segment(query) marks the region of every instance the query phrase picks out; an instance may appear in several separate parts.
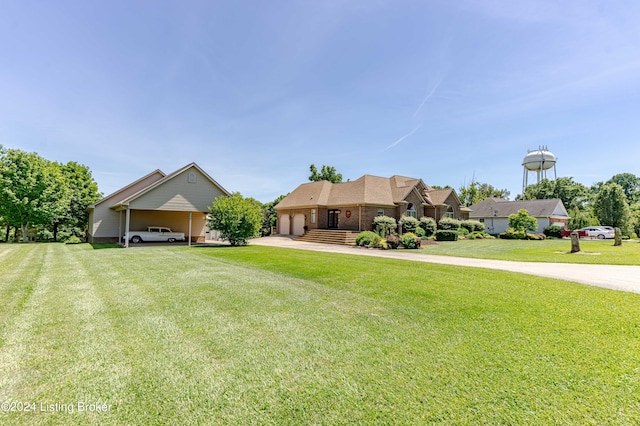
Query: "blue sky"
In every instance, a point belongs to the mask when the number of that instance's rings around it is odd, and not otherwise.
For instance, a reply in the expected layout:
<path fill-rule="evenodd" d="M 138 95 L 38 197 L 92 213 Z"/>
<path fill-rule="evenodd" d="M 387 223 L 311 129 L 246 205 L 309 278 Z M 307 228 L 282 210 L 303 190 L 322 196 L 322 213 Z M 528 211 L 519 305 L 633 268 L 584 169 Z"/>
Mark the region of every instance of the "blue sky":
<path fill-rule="evenodd" d="M 544 144 L 558 157 L 557 173 L 588 185 L 626 171 L 640 176 L 640 3 L 636 1 L 553 0 L 297 1 L 1 1 L 0 5 L 0 145 L 36 152 L 49 160 L 81 162 L 89 167 L 105 195 L 158 168 L 168 173 L 195 161 L 227 189 L 267 202 L 307 181 L 310 163 L 333 165 L 348 180 L 367 174 L 386 176 L 397 174 L 422 178 L 427 184 L 459 187 L 473 179 L 511 190 L 511 199 L 522 191 L 522 157 Z"/>

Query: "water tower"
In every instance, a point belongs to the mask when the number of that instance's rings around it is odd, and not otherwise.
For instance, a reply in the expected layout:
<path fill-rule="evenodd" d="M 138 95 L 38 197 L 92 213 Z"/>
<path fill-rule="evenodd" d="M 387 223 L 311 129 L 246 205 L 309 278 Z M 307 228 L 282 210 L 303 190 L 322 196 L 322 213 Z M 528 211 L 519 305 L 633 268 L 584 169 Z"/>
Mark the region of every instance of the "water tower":
<path fill-rule="evenodd" d="M 538 183 L 543 179 L 547 179 L 547 170 L 553 168 L 555 180 L 557 178 L 556 169 L 556 158 L 554 154 L 550 152 L 546 146 L 540 146 L 538 150 L 532 151 L 529 150 L 527 155 L 524 158 L 522 163 L 523 169 L 523 195 L 528 183 L 528 178 L 529 172 L 536 172 L 537 178 L 536 184 Z"/>

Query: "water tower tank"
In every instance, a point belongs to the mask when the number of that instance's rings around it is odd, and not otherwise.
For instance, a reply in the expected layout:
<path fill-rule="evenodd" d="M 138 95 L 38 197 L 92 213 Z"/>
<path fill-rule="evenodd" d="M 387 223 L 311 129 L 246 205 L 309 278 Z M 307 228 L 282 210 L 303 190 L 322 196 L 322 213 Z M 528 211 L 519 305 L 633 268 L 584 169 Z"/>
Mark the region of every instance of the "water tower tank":
<path fill-rule="evenodd" d="M 547 150 L 541 148 L 541 149 L 534 151 L 529 152 L 524 158 L 522 164 L 527 170 L 534 171 L 548 170 L 555 166 L 556 162 L 556 158 L 554 154 Z"/>
<path fill-rule="evenodd" d="M 555 168 L 557 160 L 555 155 L 549 151 L 546 146 L 542 146 L 537 150 L 533 151 L 529 151 L 522 161 L 523 171 L 524 171 L 523 178 L 523 194 L 528 184 L 528 173 L 532 171 L 537 173 L 537 184 L 543 179 L 547 178 L 546 171 L 552 168 L 554 169 L 554 177 L 557 173 Z"/>

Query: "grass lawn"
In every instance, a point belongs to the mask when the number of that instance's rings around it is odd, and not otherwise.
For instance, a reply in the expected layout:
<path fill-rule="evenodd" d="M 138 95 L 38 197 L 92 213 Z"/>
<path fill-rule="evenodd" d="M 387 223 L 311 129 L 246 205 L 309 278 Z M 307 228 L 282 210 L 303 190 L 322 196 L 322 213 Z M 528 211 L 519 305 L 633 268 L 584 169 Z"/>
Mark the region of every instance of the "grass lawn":
<path fill-rule="evenodd" d="M 2 244 L 0 252 L 0 402 L 16 402 L 0 409 L 0 424 L 426 424 L 640 424 L 640 295 L 511 273 L 374 258 L 251 246 L 242 248 L 152 247 L 94 250 L 90 245 L 34 244 Z M 16 412 L 19 403 L 34 403 L 35 412 Z M 88 411 L 92 402 L 111 406 L 105 411 Z"/>
<path fill-rule="evenodd" d="M 420 251 L 426 254 L 432 254 L 476 258 L 519 261 L 568 263 L 595 264 L 628 265 L 640 265 L 640 244 L 636 241 L 624 241 L 622 247 L 613 247 L 613 240 L 580 240 L 581 250 L 585 253 L 577 254 L 569 254 L 571 247 L 571 240 L 552 239 L 537 241 L 528 241 L 493 239 L 486 240 L 462 240 L 454 242 L 439 242 L 435 244 L 424 246 Z"/>

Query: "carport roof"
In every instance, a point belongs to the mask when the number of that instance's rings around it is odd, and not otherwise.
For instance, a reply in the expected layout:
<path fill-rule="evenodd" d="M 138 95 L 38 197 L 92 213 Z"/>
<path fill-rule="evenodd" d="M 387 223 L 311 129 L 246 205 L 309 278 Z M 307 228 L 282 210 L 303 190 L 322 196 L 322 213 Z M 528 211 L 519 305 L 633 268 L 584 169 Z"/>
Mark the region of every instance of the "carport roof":
<path fill-rule="evenodd" d="M 158 169 L 141 178 L 110 195 L 102 199 L 88 208 L 90 209 L 94 208 L 99 204 L 107 202 L 111 203 L 110 208 L 116 210 L 122 210 L 127 208 L 130 202 L 138 198 L 162 185 L 191 168 L 195 168 L 213 184 L 221 190 L 225 194 L 230 196 L 231 194 L 194 162 L 187 165 L 167 175 Z M 135 187 L 135 185 L 145 181 L 150 179 L 152 182 L 136 192 L 132 194 L 126 195 L 128 189 Z"/>

